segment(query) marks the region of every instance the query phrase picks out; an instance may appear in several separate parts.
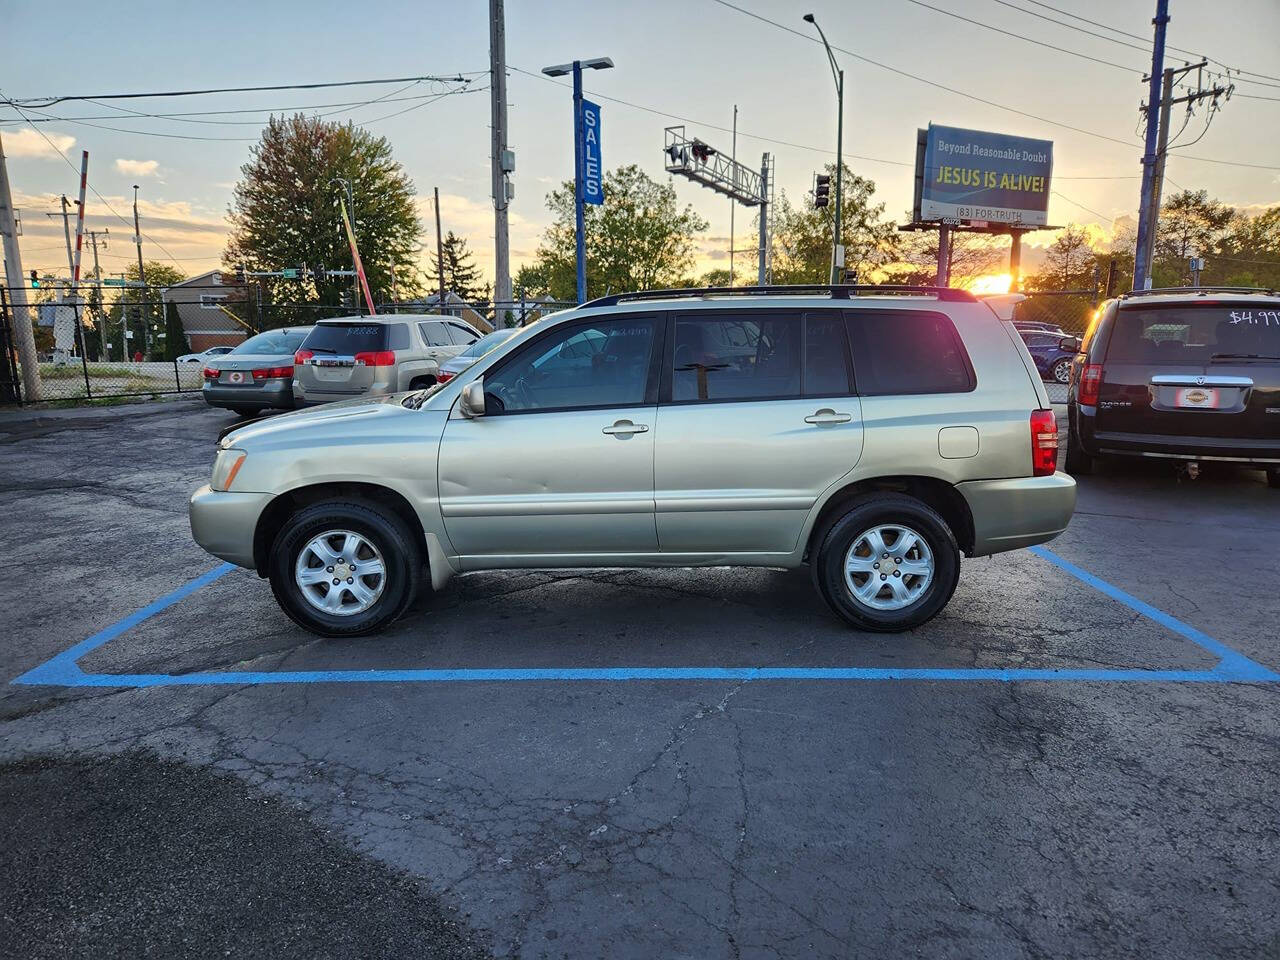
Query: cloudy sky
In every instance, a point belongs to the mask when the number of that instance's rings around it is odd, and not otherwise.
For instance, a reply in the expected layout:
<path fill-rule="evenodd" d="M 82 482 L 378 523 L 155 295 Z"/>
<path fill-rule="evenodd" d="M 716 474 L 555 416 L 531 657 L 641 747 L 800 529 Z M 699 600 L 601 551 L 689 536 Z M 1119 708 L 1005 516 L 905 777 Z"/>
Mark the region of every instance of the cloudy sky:
<path fill-rule="evenodd" d="M 547 218 L 544 195 L 572 172 L 570 93 L 566 87 L 539 75 L 541 66 L 608 55 L 617 68 L 587 75 L 587 89 L 603 106 L 603 157 L 607 168 L 632 161 L 661 178 L 663 127 L 676 123 L 727 152 L 734 104 L 739 105 L 738 157 L 758 167 L 762 150 L 775 153 L 779 184 L 795 199 L 808 189 L 813 170 L 835 154 L 834 90 L 826 59 L 800 15 L 813 10 L 846 69 L 845 152 L 850 167 L 875 181 L 891 216 L 903 220 L 910 205 L 915 129 L 931 122 L 1053 139 L 1056 152 L 1050 222 L 1094 223 L 1102 234 L 1136 210 L 1140 153 L 1138 118 L 1155 0 L 882 0 L 878 3 L 816 0 L 803 7 L 777 0 L 675 0 L 643 2 L 506 0 L 510 144 L 518 157 L 510 238 L 515 268 L 531 256 Z M 48 217 L 62 192 L 75 198 L 80 150 L 90 153 L 89 227 L 111 229 L 103 270 L 119 272 L 134 254 L 129 241 L 132 184 L 139 184 L 145 255 L 195 273 L 218 264 L 231 188 L 267 113 L 298 110 L 351 119 L 386 137 L 419 190 L 425 221 L 432 187 L 440 187 L 445 227 L 468 237 L 486 273 L 492 265 L 492 212 L 489 189 L 488 2 L 280 0 L 207 4 L 62 2 L 52 30 L 47 2 L 4 0 L 7 27 L 0 93 L 16 98 L 459 74 L 471 77 L 470 92 L 435 99 L 440 85 L 420 84 L 102 102 L 70 101 L 19 114 L 0 106 L 0 126 L 17 205 L 24 215 L 24 266 L 66 272 L 60 222 Z M 1174 152 L 1168 168 L 1170 188 L 1201 188 L 1238 207 L 1280 204 L 1280 3 L 1274 0 L 1171 1 L 1171 65 L 1200 54 L 1248 72 L 1206 132 L 1204 110 L 1189 118 L 1182 140 L 1200 140 Z M 701 244 L 700 267 L 724 266 L 728 255 L 729 201 L 682 180 L 677 192 L 712 222 Z M 736 248 L 750 251 L 749 212 L 738 211 Z M 135 115 L 181 112 L 200 115 L 161 119 Z"/>

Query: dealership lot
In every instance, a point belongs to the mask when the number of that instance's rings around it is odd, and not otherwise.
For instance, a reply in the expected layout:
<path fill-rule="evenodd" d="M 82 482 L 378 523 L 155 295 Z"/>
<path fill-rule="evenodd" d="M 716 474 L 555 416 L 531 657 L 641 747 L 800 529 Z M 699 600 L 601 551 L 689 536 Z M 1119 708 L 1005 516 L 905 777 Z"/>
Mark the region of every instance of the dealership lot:
<path fill-rule="evenodd" d="M 1280 769 L 1273 760 L 1280 745 L 1280 569 L 1274 560 L 1280 501 L 1256 472 L 1215 471 L 1181 483 L 1161 464 L 1084 477 L 1073 526 L 1048 549 L 965 562 L 956 598 L 937 620 L 905 636 L 853 634 L 820 605 L 805 573 L 762 570 L 518 572 L 463 576 L 378 638 L 319 641 L 289 623 L 254 574 L 222 568 L 189 540 L 185 496 L 207 477 L 214 439 L 229 416 L 183 400 L 112 410 L 16 414 L 0 421 L 0 529 L 10 557 L 0 711 L 3 758 L 99 756 L 133 748 L 230 773 L 305 814 L 347 847 L 415 877 L 470 924 L 495 954 L 532 957 L 623 956 L 1257 956 L 1280 950 Z M 289 871 L 279 852 L 263 847 L 256 871 Z"/>

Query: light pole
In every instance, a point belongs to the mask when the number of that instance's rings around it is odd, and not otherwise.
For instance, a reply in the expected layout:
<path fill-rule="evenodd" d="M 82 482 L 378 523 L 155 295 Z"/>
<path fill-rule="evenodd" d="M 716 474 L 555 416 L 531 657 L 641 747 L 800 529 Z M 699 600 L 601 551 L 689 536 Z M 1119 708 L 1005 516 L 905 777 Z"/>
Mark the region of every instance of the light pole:
<path fill-rule="evenodd" d="M 827 54 L 836 84 L 838 105 L 834 219 L 833 230 L 833 247 L 830 283 L 834 284 L 839 282 L 842 268 L 842 147 L 843 106 L 843 71 L 839 66 L 821 28 L 817 23 L 814 14 L 810 13 L 803 16 L 804 21 L 813 24 L 818 32 Z"/>
<path fill-rule="evenodd" d="M 338 183 L 344 185 L 347 199 L 348 215 L 351 221 L 351 228 L 354 234 L 355 228 L 355 213 L 352 183 L 348 178 L 336 177 L 329 180 L 329 186 Z M 353 261 L 352 302 L 357 314 L 361 314 L 360 303 L 359 279 Z"/>
<path fill-rule="evenodd" d="M 576 283 L 577 303 L 583 303 L 586 299 L 586 266 L 583 179 L 583 168 L 582 69 L 608 69 L 614 66 L 613 62 L 608 56 L 584 61 L 576 60 L 569 64 L 561 64 L 543 68 L 542 73 L 551 77 L 563 76 L 572 73 L 573 79 L 575 178 L 575 225 L 577 278 Z"/>

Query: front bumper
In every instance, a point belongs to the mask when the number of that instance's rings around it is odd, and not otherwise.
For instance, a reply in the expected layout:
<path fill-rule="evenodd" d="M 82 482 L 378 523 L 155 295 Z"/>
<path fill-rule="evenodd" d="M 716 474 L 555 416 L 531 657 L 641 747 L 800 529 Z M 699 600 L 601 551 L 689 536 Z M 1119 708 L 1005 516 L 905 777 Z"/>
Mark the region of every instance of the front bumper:
<path fill-rule="evenodd" d="M 255 569 L 254 537 L 260 515 L 274 497 L 267 493 L 215 492 L 207 484 L 192 493 L 189 504 L 189 516 L 193 539 L 203 549 L 219 558 L 249 569 Z"/>
<path fill-rule="evenodd" d="M 974 548 L 970 556 L 981 556 L 1025 547 L 1051 540 L 1065 530 L 1073 514 L 1076 498 L 1076 482 L 1068 475 L 1060 471 L 1050 476 L 962 482 L 956 486 L 969 506 L 974 526 Z"/>

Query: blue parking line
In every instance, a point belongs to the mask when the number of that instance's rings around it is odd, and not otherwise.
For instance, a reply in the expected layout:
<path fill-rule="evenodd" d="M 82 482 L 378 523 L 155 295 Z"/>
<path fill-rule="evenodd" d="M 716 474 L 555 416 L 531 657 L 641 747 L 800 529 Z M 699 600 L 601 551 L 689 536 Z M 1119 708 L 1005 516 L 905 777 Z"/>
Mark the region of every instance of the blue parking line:
<path fill-rule="evenodd" d="M 1220 662 L 1209 670 L 993 668 L 758 667 L 491 668 L 218 672 L 182 674 L 88 674 L 77 665 L 80 658 L 236 569 L 232 564 L 220 565 L 11 681 L 15 684 L 79 687 L 135 687 L 323 683 L 588 681 L 592 682 L 729 680 L 733 681 L 824 680 L 1025 681 L 1225 683 L 1267 683 L 1280 681 L 1279 674 L 1042 547 L 1032 547 L 1030 551 L 1075 578 L 1217 656 Z"/>

